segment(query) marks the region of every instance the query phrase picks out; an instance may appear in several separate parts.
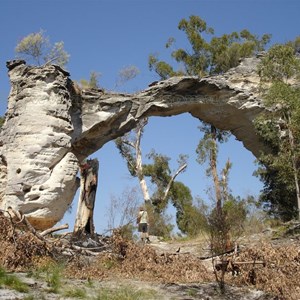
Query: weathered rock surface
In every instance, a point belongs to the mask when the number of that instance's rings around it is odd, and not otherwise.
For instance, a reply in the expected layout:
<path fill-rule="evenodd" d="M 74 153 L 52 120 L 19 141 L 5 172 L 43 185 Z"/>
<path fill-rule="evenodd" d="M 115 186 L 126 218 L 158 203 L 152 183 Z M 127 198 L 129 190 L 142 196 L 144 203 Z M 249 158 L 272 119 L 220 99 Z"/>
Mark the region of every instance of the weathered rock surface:
<path fill-rule="evenodd" d="M 193 116 L 224 130 L 230 130 L 256 157 L 263 147 L 255 133 L 252 120 L 263 110 L 258 92 L 259 77 L 255 71 L 259 58 L 250 58 L 243 61 L 241 65 L 221 76 L 206 77 L 201 79 L 194 77 L 176 77 L 151 84 L 148 89 L 136 94 L 127 94 L 107 93 L 101 90 L 76 91 L 68 73 L 57 66 L 29 67 L 22 61 L 13 61 L 7 64 L 11 85 L 6 120 L 0 135 L 0 207 L 5 210 L 10 206 L 23 212 L 37 229 L 44 229 L 52 226 L 61 219 L 71 202 L 78 187 L 76 177 L 79 162 L 102 147 L 105 143 L 118 137 L 134 128 L 139 119 L 148 116 L 170 116 L 188 112 Z"/>
<path fill-rule="evenodd" d="M 68 76 L 52 65 L 43 69 L 28 67 L 24 64 L 18 64 L 13 66 L 9 65 L 10 69 L 9 74 L 12 86 L 10 93 L 5 125 L 1 133 L 1 160 L 0 193 L 3 195 L 1 205 L 5 210 L 10 206 L 21 211 L 26 214 L 34 226 L 41 228 L 46 228 L 53 225 L 62 218 L 64 212 L 71 203 L 77 188 L 76 175 L 78 168 L 78 160 L 72 151 L 72 137 L 74 130 L 71 111 L 73 106 L 70 94 L 67 88 L 68 82 Z"/>

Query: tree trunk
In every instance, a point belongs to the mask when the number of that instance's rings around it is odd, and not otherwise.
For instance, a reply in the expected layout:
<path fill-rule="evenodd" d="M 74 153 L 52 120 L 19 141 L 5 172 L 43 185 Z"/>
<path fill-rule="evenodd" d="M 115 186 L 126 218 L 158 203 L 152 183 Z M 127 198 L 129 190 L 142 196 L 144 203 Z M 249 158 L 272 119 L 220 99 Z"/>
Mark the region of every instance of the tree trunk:
<path fill-rule="evenodd" d="M 148 122 L 148 118 L 144 118 L 140 123 L 140 127 L 139 125 L 136 136 L 136 142 L 134 146 L 136 155 L 136 170 L 137 176 L 139 180 L 140 185 L 143 195 L 145 204 L 149 204 L 151 203 L 150 196 L 147 184 L 143 173 L 142 160 L 141 146 L 140 145 L 144 127 Z"/>
<path fill-rule="evenodd" d="M 211 170 L 213 178 L 215 188 L 216 200 L 216 207 L 219 214 L 221 212 L 222 204 L 222 199 L 221 195 L 220 184 L 217 169 L 217 151 L 216 132 L 216 128 L 213 126 L 211 126 L 211 132 L 213 143 L 213 147 L 214 148 L 210 149 L 210 160 Z"/>
<path fill-rule="evenodd" d="M 294 137 L 290 127 L 291 126 L 288 126 L 289 140 L 292 152 L 292 165 L 293 169 L 296 192 L 297 201 L 298 215 L 298 220 L 300 220 L 300 192 L 298 176 L 298 172 L 296 160 L 295 151 L 295 146 Z M 291 123 L 290 117 L 288 115 L 288 124 L 290 125 Z"/>
<path fill-rule="evenodd" d="M 97 159 L 87 160 L 86 163 L 80 166 L 80 176 L 81 174 L 80 183 L 80 193 L 75 224 L 73 234 L 78 237 L 81 236 L 87 236 L 95 237 L 95 232 L 93 216 L 95 200 L 97 187 L 98 175 L 99 163 Z"/>

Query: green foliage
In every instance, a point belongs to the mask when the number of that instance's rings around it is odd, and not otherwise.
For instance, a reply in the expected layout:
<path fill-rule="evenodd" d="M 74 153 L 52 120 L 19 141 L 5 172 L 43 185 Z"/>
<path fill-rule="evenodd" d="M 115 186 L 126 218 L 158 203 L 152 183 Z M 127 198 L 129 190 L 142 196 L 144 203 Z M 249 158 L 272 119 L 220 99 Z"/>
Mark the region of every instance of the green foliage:
<path fill-rule="evenodd" d="M 175 72 L 172 67 L 172 66 L 167 63 L 163 61 L 159 61 L 156 55 L 152 54 L 150 56 L 149 55 L 148 64 L 150 71 L 155 71 L 159 76 L 162 80 L 178 75 L 184 75 L 184 73 L 182 72 Z"/>
<path fill-rule="evenodd" d="M 177 209 L 176 215 L 178 228 L 189 237 L 194 237 L 198 235 L 202 232 L 207 232 L 208 228 L 207 217 L 208 210 L 208 206 L 200 199 L 196 199 L 196 203 L 183 202 L 182 207 Z"/>
<path fill-rule="evenodd" d="M 264 188 L 261 192 L 260 198 L 260 202 L 263 208 L 268 214 L 285 222 L 297 217 L 297 200 L 295 196 L 295 185 L 292 177 L 283 176 L 283 178 L 279 175 L 279 171 L 269 166 L 261 165 L 257 172 L 257 173 L 261 180 L 264 184 Z M 266 164 L 265 160 L 263 158 L 260 160 Z"/>
<path fill-rule="evenodd" d="M 116 146 L 118 149 L 121 155 L 126 159 L 127 167 L 132 177 L 133 176 L 137 176 L 136 163 L 136 162 L 132 147 L 129 144 L 128 146 L 128 141 L 130 133 L 128 133 L 121 137 L 116 139 L 115 142 Z"/>
<path fill-rule="evenodd" d="M 174 227 L 171 223 L 171 217 L 166 215 L 165 212 L 160 212 L 156 211 L 154 206 L 148 204 L 147 209 L 150 227 L 149 225 L 149 234 L 162 237 L 166 239 L 170 238 L 171 233 Z"/>
<path fill-rule="evenodd" d="M 71 288 L 64 291 L 64 297 L 73 298 L 82 299 L 86 299 L 87 294 L 85 289 L 79 288 Z"/>
<path fill-rule="evenodd" d="M 208 229 L 210 236 L 211 247 L 213 254 L 219 255 L 217 254 L 223 253 L 232 248 L 232 241 L 240 237 L 244 229 L 243 225 L 246 220 L 247 214 L 247 201 L 239 198 L 239 197 L 236 198 L 230 195 L 228 200 L 224 201 L 221 210 L 217 210 L 219 209 L 214 207 L 208 216 Z"/>
<path fill-rule="evenodd" d="M 242 30 L 240 33 L 236 32 L 229 34 L 225 34 L 220 37 L 214 36 L 214 29 L 207 26 L 206 22 L 198 16 L 191 15 L 188 20 L 182 19 L 178 25 L 178 29 L 183 31 L 188 41 L 188 47 L 175 49 L 171 52 L 171 56 L 183 69 L 176 71 L 169 63 L 159 60 L 157 55 L 151 54 L 148 59 L 149 69 L 156 72 L 162 80 L 170 77 L 183 75 L 198 76 L 202 77 L 211 74 L 219 74 L 225 72 L 231 68 L 238 65 L 240 59 L 251 56 L 260 51 L 264 50 L 266 45 L 269 43 L 271 37 L 269 34 L 265 34 L 261 37 L 254 35 L 247 30 Z M 171 48 L 176 42 L 175 38 L 171 37 L 166 44 L 166 48 Z"/>
<path fill-rule="evenodd" d="M 97 292 L 97 297 L 96 295 L 95 300 L 113 300 L 111 299 L 118 300 L 133 300 L 146 299 L 144 300 L 151 299 L 159 299 L 159 295 L 157 298 L 157 293 L 155 290 L 145 289 L 137 289 L 130 286 L 119 286 L 116 288 L 103 288 Z"/>
<path fill-rule="evenodd" d="M 121 236 L 125 239 L 129 240 L 133 240 L 134 236 L 133 235 L 135 229 L 135 225 L 134 227 L 133 223 L 129 223 L 119 227 L 118 229 L 120 233 Z"/>
<path fill-rule="evenodd" d="M 167 186 L 171 178 L 171 171 L 169 165 L 170 158 L 166 156 L 159 154 L 153 150 L 146 156 L 153 161 L 151 164 L 144 164 L 143 167 L 144 175 L 150 178 L 151 183 L 155 185 L 156 189 L 152 196 L 152 202 L 157 212 L 161 212 L 166 209 L 168 202 L 168 197 L 164 199 L 164 193 Z"/>
<path fill-rule="evenodd" d="M 239 63 L 240 59 L 253 56 L 256 53 L 264 50 L 266 45 L 270 40 L 270 35 L 264 34 L 261 39 L 259 37 L 252 34 L 247 30 L 244 30 L 239 33 L 238 32 L 234 32 L 230 34 L 225 34 L 220 37 L 213 37 L 210 43 L 211 61 L 210 74 L 219 74 L 227 71 L 231 68 L 237 66 Z"/>
<path fill-rule="evenodd" d="M 45 37 L 43 31 L 41 30 L 41 31 L 36 33 L 32 33 L 22 39 L 16 47 L 15 49 L 16 53 L 20 54 L 22 56 L 26 56 L 32 58 L 39 66 L 41 63 L 42 57 L 44 53 L 45 49 L 49 43 L 49 41 L 47 37 Z"/>
<path fill-rule="evenodd" d="M 126 161 L 128 169 L 131 175 L 131 176 L 135 177 L 138 176 L 137 161 L 137 156 L 141 154 L 139 149 L 140 141 L 142 137 L 144 132 L 144 128 L 148 122 L 148 118 L 143 118 L 145 119 L 140 120 L 137 125 L 135 129 L 130 132 L 126 134 L 122 137 L 115 140 L 115 143 L 119 151 L 122 156 Z"/>
<path fill-rule="evenodd" d="M 1 129 L 4 123 L 5 119 L 4 117 L 0 117 L 0 129 Z"/>
<path fill-rule="evenodd" d="M 264 183 L 264 188 L 260 200 L 264 207 L 273 215 L 287 221 L 297 216 L 300 200 L 298 194 L 299 184 L 298 179 L 300 175 L 298 166 L 300 162 L 300 147 L 298 146 L 300 141 L 300 111 L 299 107 L 300 91 L 299 87 L 291 85 L 290 81 L 299 79 L 300 71 L 300 64 L 299 60 L 295 55 L 295 50 L 290 42 L 286 45 L 274 45 L 268 52 L 259 65 L 259 70 L 262 82 L 268 84 L 262 86 L 264 100 L 264 104 L 270 111 L 256 119 L 255 123 L 257 131 L 271 151 L 262 153 L 259 159 L 259 167 L 256 173 Z"/>
<path fill-rule="evenodd" d="M 247 214 L 247 202 L 239 197 L 236 198 L 231 195 L 230 194 L 229 200 L 225 201 L 223 206 L 223 210 L 226 216 L 226 223 L 229 224 L 230 229 L 229 230 L 231 237 L 235 239 L 241 236 L 243 229 L 243 224 L 246 220 Z"/>
<path fill-rule="evenodd" d="M 192 50 L 191 55 L 189 50 L 181 48 L 173 51 L 171 55 L 178 63 L 182 63 L 185 68 L 185 73 L 188 75 L 195 75 L 204 76 L 209 66 L 209 55 L 210 57 L 209 48 L 209 43 L 207 43 L 204 37 L 205 34 L 210 35 L 214 33 L 213 29 L 207 26 L 206 22 L 199 17 L 192 15 L 189 20 L 183 19 L 178 23 L 178 29 L 184 32 L 188 40 Z"/>
<path fill-rule="evenodd" d="M 199 164 L 203 164 L 207 162 L 208 161 L 210 156 L 213 154 L 214 158 L 218 156 L 218 147 L 217 142 L 222 143 L 227 141 L 229 136 L 230 136 L 230 132 L 220 130 L 214 127 L 213 130 L 211 126 L 211 125 L 203 122 L 201 126 L 198 127 L 203 133 L 204 134 L 202 139 L 200 140 L 196 149 L 197 157 L 197 161 Z M 209 175 L 210 171 L 208 171 Z"/>
<path fill-rule="evenodd" d="M 14 275 L 8 274 L 6 272 L 3 268 L 0 267 L 0 288 L 5 287 L 9 287 L 7 288 L 13 289 L 19 292 L 26 293 L 30 290 L 29 289 L 28 285 L 22 282 L 19 278 Z"/>
<path fill-rule="evenodd" d="M 99 89 L 100 87 L 99 82 L 99 78 L 101 75 L 100 73 L 93 71 L 90 73 L 90 77 L 89 80 L 83 79 L 80 80 L 80 84 L 81 88 L 86 89 Z"/>
<path fill-rule="evenodd" d="M 295 55 L 299 55 L 300 51 L 300 36 L 299 36 L 294 39 L 296 40 L 290 41 L 286 44 L 294 49 L 294 53 Z"/>
<path fill-rule="evenodd" d="M 46 280 L 48 287 L 49 287 L 48 292 L 58 293 L 60 288 L 62 284 L 62 277 L 63 265 L 59 265 L 56 263 L 51 262 L 46 264 L 42 267 L 36 270 L 34 270 L 33 275 L 37 278 L 43 278 L 44 275 Z"/>
<path fill-rule="evenodd" d="M 91 72 L 90 77 L 89 84 L 90 88 L 98 89 L 100 87 L 98 82 L 100 75 L 100 73 L 95 72 Z"/>
<path fill-rule="evenodd" d="M 44 31 L 40 30 L 39 32 L 29 34 L 20 41 L 16 46 L 15 51 L 19 57 L 29 60 L 38 65 L 50 63 L 55 63 L 63 67 L 67 64 L 70 55 L 64 50 L 64 42 L 56 42 L 53 46 L 50 42 L 48 37 L 44 35 Z"/>
<path fill-rule="evenodd" d="M 299 74 L 300 68 L 300 61 L 296 58 L 295 54 L 295 50 L 291 46 L 287 45 L 276 44 L 270 48 L 266 56 L 262 60 L 259 66 L 259 72 L 260 76 L 263 81 L 284 82 L 290 78 Z"/>

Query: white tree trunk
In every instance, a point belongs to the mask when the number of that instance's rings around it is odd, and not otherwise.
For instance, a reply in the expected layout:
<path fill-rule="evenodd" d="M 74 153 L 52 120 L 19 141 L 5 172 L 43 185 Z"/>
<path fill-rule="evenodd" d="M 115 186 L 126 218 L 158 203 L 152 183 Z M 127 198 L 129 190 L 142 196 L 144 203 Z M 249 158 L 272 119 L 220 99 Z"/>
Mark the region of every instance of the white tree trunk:
<path fill-rule="evenodd" d="M 141 146 L 140 146 L 143 129 L 144 127 L 147 123 L 147 119 L 145 119 L 141 126 L 139 128 L 137 132 L 137 136 L 135 146 L 134 144 L 136 156 L 136 172 L 138 176 L 139 183 L 142 191 L 145 203 L 150 203 L 150 196 L 147 184 L 145 178 L 143 174 L 142 161 L 142 157 Z"/>

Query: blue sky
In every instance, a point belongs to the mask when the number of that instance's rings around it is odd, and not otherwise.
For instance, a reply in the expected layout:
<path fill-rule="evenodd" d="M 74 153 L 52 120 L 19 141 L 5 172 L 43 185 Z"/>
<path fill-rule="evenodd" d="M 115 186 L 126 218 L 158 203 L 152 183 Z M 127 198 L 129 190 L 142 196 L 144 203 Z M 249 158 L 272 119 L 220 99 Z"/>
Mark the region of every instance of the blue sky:
<path fill-rule="evenodd" d="M 170 36 L 176 37 L 178 47 L 184 47 L 188 44 L 183 34 L 176 28 L 180 19 L 187 18 L 191 15 L 198 15 L 214 28 L 216 36 L 246 29 L 257 35 L 268 33 L 272 34 L 272 43 L 284 43 L 300 35 L 299 0 L 255 0 L 251 1 L 237 0 L 228 1 L 224 0 L 193 1 L 187 0 L 136 0 L 128 1 L 74 0 L 70 1 L 64 0 L 0 0 L 0 116 L 5 113 L 9 91 L 9 85 L 5 63 L 15 57 L 14 49 L 16 45 L 24 36 L 43 29 L 52 42 L 64 41 L 66 50 L 71 56 L 67 68 L 73 80 L 88 78 L 91 71 L 101 72 L 100 84 L 107 90 L 116 90 L 117 75 L 120 69 L 133 64 L 140 69 L 140 73 L 135 79 L 118 89 L 127 92 L 133 92 L 144 89 L 153 81 L 158 79 L 156 75 L 148 70 L 147 58 L 150 53 L 158 53 L 160 58 L 169 60 L 169 52 L 163 47 Z M 178 178 L 190 187 L 194 196 L 199 196 L 207 200 L 205 191 L 210 183 L 205 177 L 205 169 L 195 162 L 195 151 L 199 138 L 198 121 L 189 115 L 182 115 L 174 117 L 151 118 L 145 131 L 142 148 L 145 155 L 154 147 L 157 152 L 165 154 L 172 158 L 172 168 L 176 169 L 176 159 L 179 153 L 190 154 L 188 170 Z M 125 165 L 113 143 L 109 143 L 92 156 L 100 160 L 100 169 L 97 202 L 95 210 L 96 231 L 101 232 L 107 227 L 107 208 L 112 195 L 118 197 L 126 187 L 137 185 L 137 181 L 129 176 Z M 263 185 L 252 174 L 255 169 L 254 156 L 233 138 L 221 150 L 219 163 L 222 167 L 229 156 L 233 164 L 229 183 L 234 195 L 245 196 L 251 194 L 257 196 Z M 72 227 L 77 201 L 75 197 L 73 213 L 66 215 L 63 222 L 67 221 Z"/>

